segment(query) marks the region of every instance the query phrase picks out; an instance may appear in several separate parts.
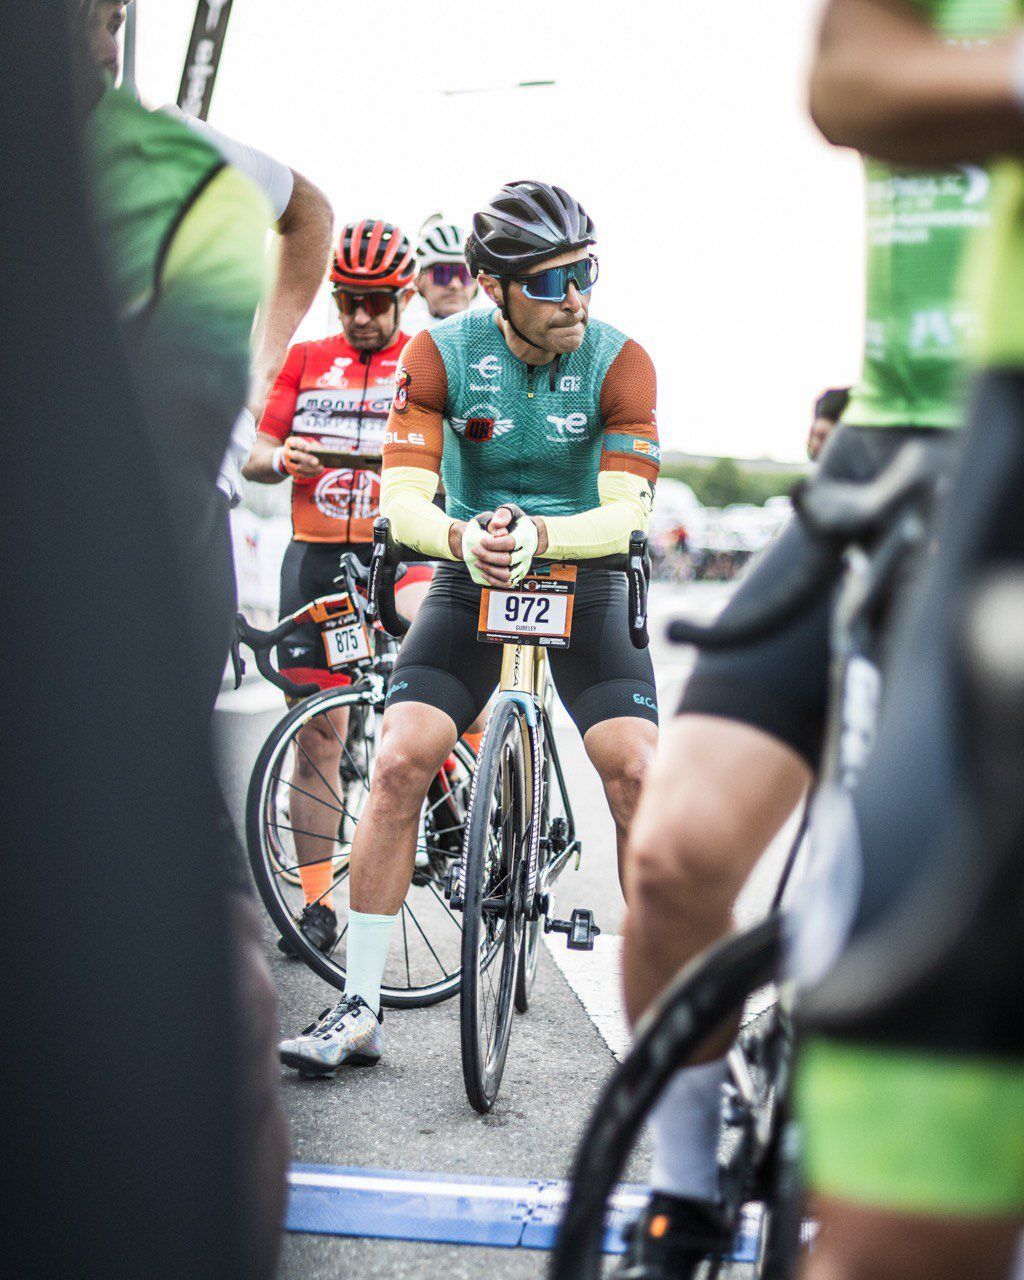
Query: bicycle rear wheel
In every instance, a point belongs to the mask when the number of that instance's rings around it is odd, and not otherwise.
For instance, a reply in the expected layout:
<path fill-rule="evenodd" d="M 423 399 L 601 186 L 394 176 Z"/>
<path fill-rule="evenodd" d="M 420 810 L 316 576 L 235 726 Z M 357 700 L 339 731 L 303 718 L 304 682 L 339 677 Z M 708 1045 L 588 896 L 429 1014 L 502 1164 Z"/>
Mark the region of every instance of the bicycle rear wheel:
<path fill-rule="evenodd" d="M 497 1095 L 506 1062 L 512 1018 L 517 969 L 524 931 L 528 833 L 525 754 L 528 731 L 519 708 L 509 701 L 499 700 L 489 718 L 473 783 L 461 877 L 463 907 L 462 980 L 460 1003 L 461 1053 L 464 1083 L 470 1104 L 481 1114 L 490 1110 Z"/>
<path fill-rule="evenodd" d="M 246 818 L 248 853 L 256 884 L 269 915 L 296 955 L 323 979 L 341 990 L 345 983 L 349 849 L 370 786 L 383 701 L 370 692 L 340 688 L 316 695 L 293 708 L 272 731 L 256 762 L 250 782 Z M 381 992 L 382 1003 L 390 1007 L 421 1007 L 456 995 L 460 983 L 461 921 L 444 897 L 448 873 L 461 854 L 475 757 L 461 741 L 430 787 L 422 821 L 413 881 L 401 910 Z M 335 945 L 326 955 L 310 944 L 298 925 L 305 902 L 300 883 L 298 838 L 320 849 L 332 868 L 330 890 L 342 929 Z M 316 782 L 301 777 L 295 772 L 304 755 L 299 732 L 319 722 L 327 728 L 338 711 L 347 711 L 348 732 L 339 741 L 342 761 L 336 777 L 329 778 L 305 766 Z M 303 820 L 297 822 L 296 796 L 301 800 Z"/>

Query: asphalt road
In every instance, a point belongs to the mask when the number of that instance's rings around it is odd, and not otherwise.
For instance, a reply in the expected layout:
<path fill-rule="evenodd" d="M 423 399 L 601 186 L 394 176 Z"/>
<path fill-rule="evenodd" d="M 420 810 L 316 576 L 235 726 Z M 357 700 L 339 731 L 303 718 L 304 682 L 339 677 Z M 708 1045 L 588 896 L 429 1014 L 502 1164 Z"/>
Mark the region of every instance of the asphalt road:
<path fill-rule="evenodd" d="M 305 1081 L 282 1069 L 281 1086 L 291 1125 L 293 1158 L 298 1163 L 477 1175 L 481 1177 L 563 1178 L 582 1126 L 614 1061 L 612 1051 L 572 987 L 543 946 L 535 996 L 529 1014 L 516 1020 L 502 1091 L 492 1113 L 480 1118 L 464 1097 L 459 1061 L 457 1000 L 423 1010 L 387 1014 L 387 1054 L 377 1068 L 345 1071 L 334 1080 Z M 293 1234 L 286 1237 L 282 1275 L 289 1280 L 444 1274 L 448 1280 L 476 1277 L 487 1271 L 510 1280 L 544 1275 L 547 1254 L 523 1250 L 499 1250 Z M 611 823 L 597 777 L 567 716 L 559 712 L 556 729 L 584 847 L 582 869 L 562 876 L 555 901 L 561 915 L 575 906 L 591 906 L 606 936 L 619 933 L 624 906 L 617 882 Z M 278 695 L 264 686 L 247 684 L 240 693 L 223 696 L 215 720 L 226 790 L 240 829 L 245 790 L 256 751 L 283 710 Z M 713 612 L 726 596 L 719 586 L 659 587 L 652 596 L 653 651 L 663 712 L 674 707 L 693 656 L 670 646 L 662 638 L 664 620 L 679 606 Z M 267 921 L 267 953 L 279 994 L 281 1027 L 292 1033 L 337 997 L 335 992 L 298 962 L 284 959 L 273 945 L 276 935 Z M 776 841 L 744 896 L 744 914 L 756 914 L 768 899 L 783 841 Z M 597 984 L 604 1004 L 617 1006 L 617 978 L 599 970 Z M 642 1182 L 648 1153 L 641 1147 L 628 1174 Z"/>

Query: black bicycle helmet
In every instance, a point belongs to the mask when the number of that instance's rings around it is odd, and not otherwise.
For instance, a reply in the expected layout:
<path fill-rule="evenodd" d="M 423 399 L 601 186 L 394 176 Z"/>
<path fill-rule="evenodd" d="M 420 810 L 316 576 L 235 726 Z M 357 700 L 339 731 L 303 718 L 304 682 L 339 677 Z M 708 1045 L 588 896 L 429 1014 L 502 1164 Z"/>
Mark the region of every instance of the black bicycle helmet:
<path fill-rule="evenodd" d="M 472 275 L 484 272 L 500 277 L 516 275 L 559 253 L 595 243 L 594 223 L 580 204 L 562 188 L 533 180 L 517 180 L 504 185 L 483 210 L 473 215 L 473 228 L 466 245 L 466 259 Z"/>

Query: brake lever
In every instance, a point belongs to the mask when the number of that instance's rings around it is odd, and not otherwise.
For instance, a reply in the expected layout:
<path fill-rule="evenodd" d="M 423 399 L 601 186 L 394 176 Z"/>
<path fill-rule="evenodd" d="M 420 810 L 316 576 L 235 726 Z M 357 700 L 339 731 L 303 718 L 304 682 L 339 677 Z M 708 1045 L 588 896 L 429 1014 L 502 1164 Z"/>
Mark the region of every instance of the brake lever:
<path fill-rule="evenodd" d="M 239 689 L 247 669 L 245 661 L 241 653 L 241 636 L 238 625 L 238 619 L 243 615 L 236 615 L 236 622 L 231 639 L 230 654 L 234 677 L 234 690 Z"/>

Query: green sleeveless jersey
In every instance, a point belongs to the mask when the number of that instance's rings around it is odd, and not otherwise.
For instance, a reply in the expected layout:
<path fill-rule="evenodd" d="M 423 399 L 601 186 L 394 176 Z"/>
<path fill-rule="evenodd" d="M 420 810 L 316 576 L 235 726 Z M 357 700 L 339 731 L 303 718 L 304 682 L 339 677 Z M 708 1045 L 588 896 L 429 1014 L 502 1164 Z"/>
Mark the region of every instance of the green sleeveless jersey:
<path fill-rule="evenodd" d="M 859 426 L 959 427 L 963 419 L 962 391 L 967 360 L 976 343 L 979 316 L 975 304 L 959 290 L 964 256 L 972 232 L 987 229 L 991 220 L 991 181 L 985 169 L 968 165 L 941 171 L 896 168 L 867 159 L 866 164 L 867 192 L 867 283 L 864 369 L 842 420 Z M 1012 19 L 1018 0 L 909 0 L 949 39 L 966 41 L 990 38 L 1004 32 Z"/>
<path fill-rule="evenodd" d="M 154 423 L 159 424 L 157 443 L 161 450 L 188 454 L 198 482 L 216 478 L 235 418 L 248 389 L 251 332 L 264 281 L 265 241 L 271 211 L 262 193 L 206 140 L 177 119 L 144 109 L 128 92 L 109 89 L 93 109 L 86 126 L 86 144 L 96 227 L 115 303 L 140 374 L 140 387 Z M 176 474 L 175 462 L 167 462 L 166 472 Z"/>
<path fill-rule="evenodd" d="M 599 506 L 598 475 L 608 455 L 636 455 L 651 464 L 658 461 L 658 442 L 634 431 L 611 431 L 601 404 L 607 372 L 629 340 L 624 334 L 602 321 L 590 319 L 581 348 L 559 359 L 557 366 L 529 366 L 512 355 L 497 323 L 497 311 L 470 310 L 448 319 L 428 331 L 442 358 L 447 380 L 441 474 L 448 514 L 462 521 L 510 500 L 542 516 L 572 515 Z"/>
<path fill-rule="evenodd" d="M 979 287 L 983 310 L 982 335 L 978 351 L 982 362 L 991 367 L 1024 367 L 1024 162 L 1006 159 L 993 167 L 993 229 L 979 253 Z M 1024 20 L 1024 0 L 1016 0 L 1011 4 L 1012 18 L 1018 22 Z"/>
<path fill-rule="evenodd" d="M 171 116 L 145 109 L 126 90 L 108 89 L 88 118 L 86 139 L 94 206 L 100 239 L 118 310 L 124 321 L 177 325 L 213 358 L 238 364 L 247 379 L 251 326 L 264 284 L 265 236 L 270 220 L 269 205 L 254 184 L 230 166 L 207 140 Z"/>

